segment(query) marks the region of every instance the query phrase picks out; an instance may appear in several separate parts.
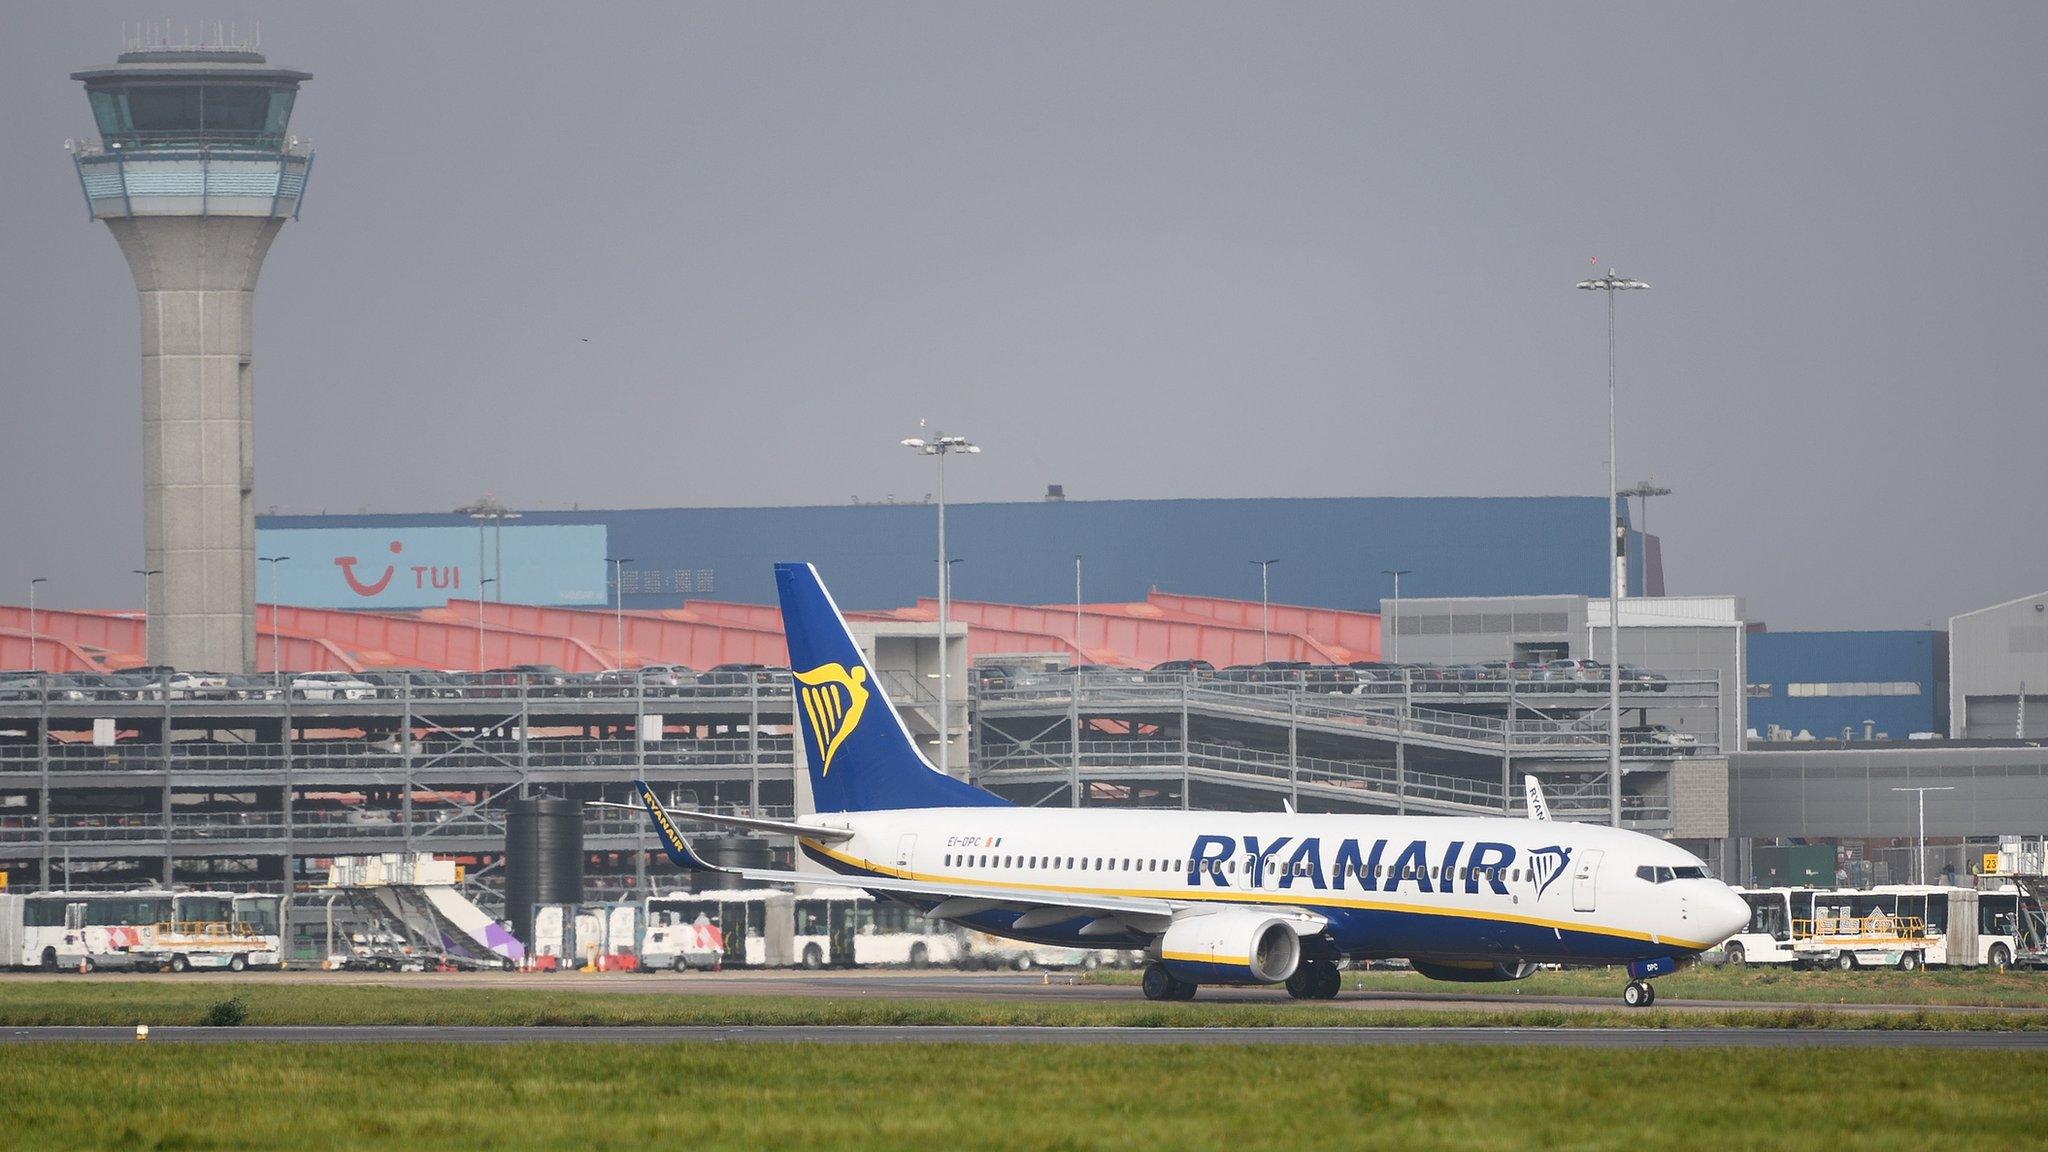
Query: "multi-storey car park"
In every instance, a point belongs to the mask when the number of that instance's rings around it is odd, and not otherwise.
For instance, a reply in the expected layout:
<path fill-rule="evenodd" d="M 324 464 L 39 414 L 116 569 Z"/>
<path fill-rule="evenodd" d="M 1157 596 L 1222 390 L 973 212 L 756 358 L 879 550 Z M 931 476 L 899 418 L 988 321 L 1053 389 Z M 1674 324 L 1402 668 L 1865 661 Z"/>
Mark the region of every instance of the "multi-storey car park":
<path fill-rule="evenodd" d="M 786 816 L 797 802 L 792 700 L 785 672 L 769 671 L 676 684 L 632 677 L 561 684 L 557 676 L 514 674 L 454 687 L 446 677 L 392 676 L 358 698 L 336 698 L 302 679 L 228 688 L 82 687 L 61 676 L 14 683 L 0 707 L 0 857 L 18 887 L 90 888 L 159 883 L 278 890 L 320 879 L 333 856 L 426 851 L 471 860 L 470 886 L 485 899 L 497 886 L 510 798 L 528 794 L 621 799 L 637 775 L 699 807 Z M 970 695 L 978 780 L 1026 803 L 1274 807 L 1285 801 L 1304 809 L 1431 812 L 1511 811 L 1519 802 L 1506 774 L 1529 768 L 1566 780 L 1583 762 L 1597 770 L 1605 743 L 1582 723 L 1593 698 L 1544 684 L 1374 685 L 1360 695 L 1186 674 L 1060 671 L 1029 685 L 976 687 Z M 583 841 L 594 895 L 645 888 L 649 840 L 633 814 L 591 810 Z M 1713 761 L 1711 747 L 1690 758 L 1632 747 L 1626 821 L 1637 828 L 1674 830 L 1668 774 Z M 1630 697 L 1642 709 L 1713 696 L 1713 685 L 1677 679 Z M 908 682 L 884 672 L 914 733 L 932 735 L 932 699 L 903 692 Z M 1595 817 L 1591 796 L 1559 788 L 1560 811 Z"/>

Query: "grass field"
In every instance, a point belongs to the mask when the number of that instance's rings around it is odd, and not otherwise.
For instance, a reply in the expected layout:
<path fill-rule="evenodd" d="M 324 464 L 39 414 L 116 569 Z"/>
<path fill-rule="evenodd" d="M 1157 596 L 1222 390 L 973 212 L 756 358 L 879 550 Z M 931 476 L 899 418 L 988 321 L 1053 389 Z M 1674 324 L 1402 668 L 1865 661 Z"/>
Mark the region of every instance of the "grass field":
<path fill-rule="evenodd" d="M 346 986 L 220 981 L 0 982 L 0 1026 L 61 1025 L 203 1024 L 215 1006 L 232 999 L 242 1003 L 246 1024 L 421 1024 L 488 1025 L 659 1024 L 684 1025 L 1003 1025 L 1181 1027 L 1366 1026 L 1676 1027 L 1718 1026 L 1989 1030 L 2048 1029 L 2048 1013 L 2029 1011 L 1954 1012 L 1932 1007 L 1896 1013 L 1840 1012 L 1814 1006 L 1760 1005 L 1754 1009 L 1710 1011 L 1589 1009 L 1535 1005 L 1485 1009 L 1388 1008 L 1300 1003 L 1278 999 L 1260 1003 L 1151 1003 L 1138 998 L 1097 1002 L 959 999 L 823 998 L 794 996 L 634 995 L 576 990 Z"/>
<path fill-rule="evenodd" d="M 1829 1050 L 1686 1050 L 1655 1054 L 1498 1048 L 1341 1049 L 758 1045 L 542 1045 L 503 1047 L 420 1045 L 52 1046 L 13 1050 L 0 1065 L 0 1147 L 178 1149 L 651 1147 L 726 1148 L 1248 1149 L 1585 1148 L 1926 1148 L 1931 1135 L 1958 1147 L 2025 1146 L 2038 1137 L 2038 1091 L 2048 1073 L 2048 1055 L 1936 1051 L 1852 1056 Z"/>
<path fill-rule="evenodd" d="M 1937 1006 L 1981 1006 L 2048 1009 L 2048 972 L 1943 969 L 1915 971 L 1793 971 L 1786 967 L 1741 968 L 1723 966 L 1697 968 L 1656 980 L 1659 998 L 1745 1001 L 1772 1004 L 1907 1004 Z M 1542 971 L 1523 981 L 1474 987 L 1434 982 L 1411 972 L 1347 972 L 1344 978 L 1346 990 L 1451 995 L 1475 991 L 1489 994 L 1617 997 L 1625 978 L 1618 970 Z M 1093 982 L 1136 985 L 1139 973 L 1101 970 L 1086 978 Z"/>

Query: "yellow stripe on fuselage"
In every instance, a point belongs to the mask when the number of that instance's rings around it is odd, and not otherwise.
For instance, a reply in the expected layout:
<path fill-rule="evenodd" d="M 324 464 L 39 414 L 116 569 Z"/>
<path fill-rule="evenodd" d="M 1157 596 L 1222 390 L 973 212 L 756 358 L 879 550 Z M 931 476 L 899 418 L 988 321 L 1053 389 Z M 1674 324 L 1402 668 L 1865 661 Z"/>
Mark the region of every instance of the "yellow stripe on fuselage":
<path fill-rule="evenodd" d="M 1162 890 L 1111 889 L 922 874 L 839 853 L 819 842 L 800 838 L 801 843 L 832 859 L 885 876 L 907 880 L 1064 895 L 1128 897 L 1197 902 L 1351 908 L 1520 924 L 1641 941 L 1701 952 L 1714 944 L 1674 939 L 1658 940 L 1649 934 L 1603 925 L 1572 922 L 1478 909 L 1459 909 L 1339 896 L 1329 892 L 1280 892 L 1264 890 L 1220 889 L 1208 891 L 1184 889 Z"/>

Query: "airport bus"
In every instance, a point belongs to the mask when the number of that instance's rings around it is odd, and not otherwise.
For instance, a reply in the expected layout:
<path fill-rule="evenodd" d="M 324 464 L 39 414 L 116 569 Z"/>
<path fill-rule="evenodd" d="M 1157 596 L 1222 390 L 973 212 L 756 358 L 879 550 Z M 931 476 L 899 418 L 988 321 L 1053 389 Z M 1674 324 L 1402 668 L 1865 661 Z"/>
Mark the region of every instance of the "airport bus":
<path fill-rule="evenodd" d="M 798 966 L 809 968 L 896 965 L 920 967 L 958 963 L 962 955 L 962 932 L 936 924 L 898 903 L 877 901 L 863 890 L 821 884 L 798 896 L 784 889 L 740 889 L 654 896 L 645 901 L 647 939 L 642 948 L 642 963 L 647 968 L 711 967 L 686 947 L 668 943 L 672 930 L 695 926 L 715 927 L 722 951 L 715 964 L 724 967 L 763 967 Z"/>
<path fill-rule="evenodd" d="M 1885 885 L 1867 889 L 1772 888 L 1740 891 L 1753 912 L 1750 924 L 1723 945 L 1729 963 L 1753 965 L 1788 964 L 1800 967 L 1829 965 L 1844 969 L 1885 966 L 1912 969 L 1922 965 L 2011 967 L 2018 960 L 2040 954 L 2045 943 L 2042 909 L 2013 888 L 1987 889 L 1933 885 Z"/>
<path fill-rule="evenodd" d="M 180 972 L 192 968 L 219 968 L 237 971 L 250 967 L 277 967 L 280 962 L 281 933 L 280 916 L 281 897 L 275 895 L 143 890 L 123 892 L 57 892 L 0 896 L 0 962 L 9 967 L 55 970 L 131 968 L 162 968 Z"/>

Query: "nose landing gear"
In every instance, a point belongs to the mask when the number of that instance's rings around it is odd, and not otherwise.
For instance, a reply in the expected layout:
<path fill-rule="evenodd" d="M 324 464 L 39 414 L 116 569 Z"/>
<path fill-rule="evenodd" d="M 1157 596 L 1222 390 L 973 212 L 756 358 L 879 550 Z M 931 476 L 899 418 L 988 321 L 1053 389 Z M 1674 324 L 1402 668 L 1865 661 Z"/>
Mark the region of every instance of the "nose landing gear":
<path fill-rule="evenodd" d="M 1648 1007 L 1655 1003 L 1655 988 L 1648 980 L 1632 980 L 1625 987 L 1622 994 L 1623 1003 L 1631 1008 Z"/>

